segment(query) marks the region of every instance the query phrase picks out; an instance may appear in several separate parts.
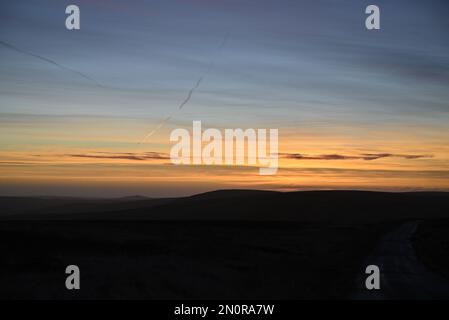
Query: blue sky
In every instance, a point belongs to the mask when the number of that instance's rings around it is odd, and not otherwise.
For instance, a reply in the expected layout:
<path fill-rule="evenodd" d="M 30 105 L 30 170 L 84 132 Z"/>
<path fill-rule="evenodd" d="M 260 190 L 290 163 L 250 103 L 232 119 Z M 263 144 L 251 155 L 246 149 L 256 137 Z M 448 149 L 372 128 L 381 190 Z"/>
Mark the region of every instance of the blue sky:
<path fill-rule="evenodd" d="M 381 31 L 369 32 L 364 27 L 366 1 L 80 1 L 81 17 L 81 31 L 68 31 L 64 27 L 66 1 L 2 1 L 1 39 L 27 51 L 48 57 L 62 64 L 81 71 L 114 90 L 96 88 L 82 78 L 13 51 L 1 48 L 1 62 L 2 112 L 36 114 L 84 114 L 155 117 L 164 115 L 168 109 L 176 107 L 198 78 L 206 73 L 209 63 L 214 63 L 189 106 L 187 113 L 207 113 L 212 109 L 217 119 L 226 119 L 236 112 L 246 121 L 258 112 L 271 118 L 273 109 L 277 116 L 288 122 L 292 113 L 302 118 L 328 118 L 327 112 L 335 110 L 337 121 L 341 112 L 357 121 L 368 116 L 374 121 L 384 121 L 393 113 L 422 116 L 422 109 L 438 112 L 447 111 L 448 59 L 448 23 L 444 14 L 449 6 L 442 1 L 377 1 L 381 11 Z M 223 48 L 217 49 L 227 34 L 228 39 Z"/>

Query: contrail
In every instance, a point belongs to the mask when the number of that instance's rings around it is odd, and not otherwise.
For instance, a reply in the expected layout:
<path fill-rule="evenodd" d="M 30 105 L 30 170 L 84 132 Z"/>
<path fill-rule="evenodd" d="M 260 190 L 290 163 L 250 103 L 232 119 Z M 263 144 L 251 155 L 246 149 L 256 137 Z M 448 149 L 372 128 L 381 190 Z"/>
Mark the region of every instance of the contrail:
<path fill-rule="evenodd" d="M 210 59 L 208 67 L 206 70 L 205 74 L 200 77 L 197 81 L 195 85 L 189 91 L 186 97 L 182 103 L 178 107 L 177 111 L 181 110 L 189 101 L 191 99 L 192 95 L 197 88 L 199 87 L 205 76 L 212 69 L 213 65 L 213 61 L 211 60 Z M 176 111 L 169 116 L 163 120 L 148 134 L 144 137 L 140 143 L 140 144 L 145 142 L 148 139 L 163 126 L 167 122 L 170 120 Z M 229 35 L 230 34 L 226 34 L 223 39 L 223 40 L 219 46 L 218 46 L 217 50 L 221 50 L 225 45 L 228 39 Z"/>
<path fill-rule="evenodd" d="M 26 55 L 33 57 L 56 66 L 61 69 L 74 73 L 87 80 L 88 80 L 98 86 L 103 88 L 104 86 L 99 83 L 99 82 L 83 73 L 60 64 L 55 61 L 39 55 L 23 50 L 15 46 L 4 41 L 0 40 L 0 44 L 12 50 L 20 53 Z"/>
<path fill-rule="evenodd" d="M 149 133 L 144 137 L 140 143 L 141 144 L 145 142 L 148 139 L 157 131 L 167 122 L 171 119 L 171 116 L 169 116 L 166 118 L 157 125 L 159 126 L 156 127 Z"/>
<path fill-rule="evenodd" d="M 202 81 L 204 76 L 201 76 L 197 81 L 194 87 L 192 87 L 189 91 L 187 96 L 184 100 L 179 106 L 177 110 L 177 111 L 181 110 L 184 106 L 190 100 L 193 93 L 199 86 Z M 176 111 L 169 116 L 163 120 L 149 133 L 141 140 L 140 144 L 144 143 L 147 139 L 148 139 L 156 132 L 167 122 L 171 119 L 173 115 Z"/>
<path fill-rule="evenodd" d="M 198 80 L 196 84 L 193 88 L 191 88 L 186 98 L 180 105 L 178 109 L 178 110 L 182 109 L 185 104 L 189 101 L 191 97 L 193 92 L 198 88 L 203 79 L 203 76 L 201 76 Z"/>
<path fill-rule="evenodd" d="M 185 99 L 179 106 L 177 110 L 181 110 L 184 106 L 190 100 L 193 93 L 199 86 L 203 79 L 203 76 L 201 76 L 196 83 L 194 87 L 192 87 L 188 93 L 187 97 Z M 145 142 L 148 139 L 166 123 L 171 119 L 172 115 L 170 115 L 159 123 L 153 130 L 144 137 L 140 143 L 141 144 Z"/>
<path fill-rule="evenodd" d="M 221 50 L 225 45 L 228 40 L 229 36 L 229 33 L 226 33 L 224 37 L 222 42 L 218 48 L 218 50 Z"/>

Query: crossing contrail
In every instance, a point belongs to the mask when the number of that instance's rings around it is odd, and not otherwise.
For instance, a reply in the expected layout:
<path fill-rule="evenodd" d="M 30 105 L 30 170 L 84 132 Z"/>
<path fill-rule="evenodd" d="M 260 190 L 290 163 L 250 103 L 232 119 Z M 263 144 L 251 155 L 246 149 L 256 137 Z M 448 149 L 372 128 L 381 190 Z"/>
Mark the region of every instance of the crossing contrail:
<path fill-rule="evenodd" d="M 70 72 L 76 74 L 81 77 L 93 83 L 97 86 L 104 88 L 104 86 L 99 83 L 99 82 L 85 74 L 81 72 L 63 65 L 53 60 L 47 58 L 43 56 L 32 53 L 21 49 L 11 44 L 4 41 L 0 40 L 0 44 L 12 50 L 28 56 L 33 57 L 40 60 L 53 65 L 59 68 Z"/>
<path fill-rule="evenodd" d="M 169 116 L 163 120 L 149 133 L 144 137 L 140 143 L 143 143 L 148 139 L 163 126 L 173 117 L 174 113 L 182 109 L 190 100 L 194 92 L 200 85 L 207 73 L 212 69 L 213 65 L 213 61 L 211 60 L 210 60 L 207 68 L 205 73 L 198 79 L 196 83 L 189 91 L 186 97 L 183 101 L 179 106 L 178 109 Z M 223 40 L 217 48 L 217 50 L 221 50 L 225 45 L 228 39 L 229 35 L 230 34 L 226 34 L 223 39 Z"/>
<path fill-rule="evenodd" d="M 187 96 L 183 102 L 179 105 L 178 110 L 181 110 L 184 106 L 190 100 L 193 93 L 199 86 L 203 79 L 203 76 L 201 76 L 196 83 L 194 87 L 191 88 Z M 159 123 L 155 128 L 144 137 L 140 143 L 143 143 L 148 139 L 171 119 L 172 115 L 170 115 Z"/>

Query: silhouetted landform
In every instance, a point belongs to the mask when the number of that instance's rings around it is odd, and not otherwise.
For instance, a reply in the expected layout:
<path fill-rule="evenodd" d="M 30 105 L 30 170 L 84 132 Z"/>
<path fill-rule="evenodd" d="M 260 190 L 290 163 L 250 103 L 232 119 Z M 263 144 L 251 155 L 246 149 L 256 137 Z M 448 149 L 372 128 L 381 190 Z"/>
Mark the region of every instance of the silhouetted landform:
<path fill-rule="evenodd" d="M 445 193 L 391 193 L 348 191 L 320 191 L 284 193 L 265 191 L 237 190 L 224 190 L 175 199 L 153 199 L 138 197 L 128 197 L 117 199 L 89 199 L 46 197 L 1 197 L 0 202 L 2 209 L 0 224 L 0 299 L 343 299 L 363 296 L 366 263 L 382 248 L 388 247 L 389 234 L 402 239 L 400 229 L 412 219 L 414 224 L 435 223 L 443 218 L 449 219 L 449 195 Z M 443 260 L 438 268 L 432 266 L 432 257 L 445 251 L 439 247 L 444 239 L 444 229 L 439 230 L 436 242 L 429 241 L 433 229 L 421 229 L 428 235 L 420 245 L 428 256 L 423 262 L 438 274 L 445 265 Z M 393 286 L 388 294 L 380 298 L 397 299 L 433 291 L 422 284 L 423 276 L 420 283 L 408 282 L 397 288 Z M 71 263 L 81 268 L 81 290 L 66 290 L 65 285 L 65 267 Z M 416 269 L 416 263 L 404 260 L 399 252 L 390 252 L 379 261 Z M 445 289 L 438 298 L 449 299 Z M 397 248 L 409 247 L 409 242 L 403 242 Z M 445 283 L 438 283 L 439 287 L 446 289 Z M 413 278 L 405 275 L 399 280 Z"/>
<path fill-rule="evenodd" d="M 225 220 L 248 221 L 281 221 L 357 223 L 367 222 L 447 217 L 449 210 L 449 193 L 439 192 L 420 192 L 398 193 L 355 191 L 323 191 L 281 192 L 245 190 L 220 190 L 182 198 L 150 199 L 144 198 L 96 199 L 52 198 L 24 198 L 4 197 L 0 199 L 3 208 L 1 218 L 6 219 L 78 219 L 107 220 L 119 219 L 140 220 Z"/>

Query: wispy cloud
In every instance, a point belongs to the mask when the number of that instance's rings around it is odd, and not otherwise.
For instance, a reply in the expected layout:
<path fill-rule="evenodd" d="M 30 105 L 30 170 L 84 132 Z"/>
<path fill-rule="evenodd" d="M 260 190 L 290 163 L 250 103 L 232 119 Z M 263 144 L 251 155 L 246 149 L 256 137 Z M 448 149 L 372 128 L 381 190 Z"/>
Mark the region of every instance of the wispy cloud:
<path fill-rule="evenodd" d="M 375 160 L 383 158 L 396 158 L 409 159 L 432 158 L 434 155 L 418 154 L 404 154 L 382 153 L 366 153 L 358 155 L 329 154 L 311 155 L 296 153 L 281 153 L 278 155 L 284 158 L 288 159 L 305 160 L 367 160 L 365 161 Z"/>
<path fill-rule="evenodd" d="M 150 160 L 166 160 L 170 159 L 169 155 L 164 153 L 153 152 L 135 153 L 126 153 L 120 152 L 116 153 L 110 152 L 92 152 L 94 153 L 76 154 L 65 154 L 64 156 L 72 157 L 77 158 L 84 158 L 107 159 L 111 159 L 134 160 L 139 161 Z"/>

